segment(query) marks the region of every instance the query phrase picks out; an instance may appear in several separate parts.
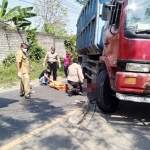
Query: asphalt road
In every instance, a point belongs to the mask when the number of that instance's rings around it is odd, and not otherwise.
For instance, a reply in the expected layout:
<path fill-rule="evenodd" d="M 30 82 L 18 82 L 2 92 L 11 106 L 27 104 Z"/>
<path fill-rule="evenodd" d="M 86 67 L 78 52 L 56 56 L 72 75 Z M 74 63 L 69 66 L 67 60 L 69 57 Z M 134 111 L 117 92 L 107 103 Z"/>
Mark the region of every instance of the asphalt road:
<path fill-rule="evenodd" d="M 86 106 L 84 102 L 78 103 L 74 103 L 77 101 L 83 101 L 87 98 L 79 96 L 68 97 L 66 93 L 62 92 L 52 89 L 47 86 L 33 86 L 32 100 L 27 100 L 19 97 L 19 89 L 12 89 L 5 91 L 0 91 L 0 150 L 8 150 L 6 149 L 15 150 L 150 150 L 150 104 L 138 103 L 124 102 L 120 102 L 119 109 L 115 113 L 109 114 L 104 114 L 93 104 Z"/>

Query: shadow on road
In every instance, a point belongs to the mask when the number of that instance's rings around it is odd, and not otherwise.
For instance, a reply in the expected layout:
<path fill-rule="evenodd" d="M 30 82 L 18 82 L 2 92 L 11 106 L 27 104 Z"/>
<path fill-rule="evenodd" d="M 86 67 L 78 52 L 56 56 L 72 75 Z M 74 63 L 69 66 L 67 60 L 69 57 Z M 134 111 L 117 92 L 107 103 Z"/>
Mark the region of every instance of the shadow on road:
<path fill-rule="evenodd" d="M 56 118 L 60 116 L 65 114 L 64 110 L 60 107 L 56 107 L 52 105 L 50 100 L 44 99 L 33 98 L 31 102 L 29 99 L 28 101 L 20 101 L 9 99 L 1 98 L 0 101 L 0 146 L 4 145 L 5 144 L 10 142 L 8 141 L 11 141 L 40 127 L 51 121 L 51 120 Z M 17 102 L 21 103 L 19 105 L 15 105 L 8 108 L 4 108 L 6 107 L 10 104 L 14 103 L 18 103 Z"/>
<path fill-rule="evenodd" d="M 44 121 L 51 121 L 51 119 L 53 119 L 61 115 L 64 115 L 65 113 L 62 107 L 57 107 L 53 105 L 50 104 L 54 101 L 53 100 L 41 99 L 37 98 L 33 98 L 32 101 L 31 101 L 28 103 L 24 103 L 23 105 L 30 113 L 34 113 L 35 115 L 34 114 L 35 121 L 39 120 Z"/>
<path fill-rule="evenodd" d="M 117 111 L 113 112 L 115 113 L 107 114 L 101 113 L 101 117 L 102 115 L 109 123 L 113 123 L 118 124 L 122 122 L 125 122 L 122 124 L 126 125 L 124 124 L 128 125 L 129 122 L 130 124 L 134 123 L 132 124 L 139 126 L 137 125 L 141 125 L 150 126 L 150 104 L 148 103 L 140 103 L 124 101 L 120 101 L 120 103 Z M 101 112 L 98 110 L 97 108 L 97 112 Z"/>
<path fill-rule="evenodd" d="M 133 102 L 121 101 L 118 109 L 116 112 L 109 114 L 104 113 L 100 111 L 97 107 L 94 106 L 97 104 L 92 104 L 90 107 L 89 113 L 91 113 L 91 123 L 89 124 L 92 124 L 93 128 L 97 130 L 97 133 L 94 134 L 94 136 L 96 135 L 97 136 L 96 141 L 103 145 L 109 149 L 118 149 L 116 150 L 122 149 L 126 150 L 130 149 L 143 150 L 147 150 L 149 149 L 150 133 L 150 104 L 146 103 L 137 103 Z M 90 129 L 89 136 L 92 137 L 95 130 L 92 132 Z"/>
<path fill-rule="evenodd" d="M 14 103 L 18 102 L 18 100 L 15 100 L 3 98 L 0 97 L 0 108 L 8 107 L 8 105 Z"/>

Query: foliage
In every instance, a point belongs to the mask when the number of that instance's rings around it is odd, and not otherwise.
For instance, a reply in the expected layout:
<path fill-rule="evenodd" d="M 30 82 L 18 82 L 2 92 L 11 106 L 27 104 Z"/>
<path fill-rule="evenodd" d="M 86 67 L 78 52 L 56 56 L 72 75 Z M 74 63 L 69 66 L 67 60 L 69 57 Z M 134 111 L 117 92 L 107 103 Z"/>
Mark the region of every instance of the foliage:
<path fill-rule="evenodd" d="M 15 55 L 11 53 L 11 54 L 8 55 L 2 62 L 3 66 L 6 67 L 10 66 L 15 63 Z"/>
<path fill-rule="evenodd" d="M 31 47 L 29 51 L 29 56 L 32 61 L 38 61 L 39 63 L 39 59 L 40 60 L 44 57 L 45 53 L 45 50 L 40 46 L 34 43 Z"/>
<path fill-rule="evenodd" d="M 17 76 L 17 72 L 16 65 L 14 64 L 10 65 L 12 66 L 2 67 L 1 65 L 0 70 L 0 87 L 10 87 L 16 85 L 17 80 L 18 80 Z"/>
<path fill-rule="evenodd" d="M 44 31 L 45 32 L 53 34 L 57 36 L 64 36 L 66 33 L 65 29 L 66 25 L 67 21 L 68 23 L 67 16 L 67 12 L 65 8 L 61 5 L 61 0 L 36 0 L 35 7 L 35 11 L 39 17 L 39 23 L 42 28 Z"/>
<path fill-rule="evenodd" d="M 31 46 L 29 50 L 29 56 L 32 61 L 37 61 L 41 60 L 44 56 L 45 54 L 45 50 L 40 46 L 39 46 L 35 37 L 35 33 L 37 29 L 37 27 L 33 29 L 28 28 L 30 29 L 27 30 L 27 38 L 28 42 L 32 45 Z"/>
<path fill-rule="evenodd" d="M 72 59 L 73 61 L 73 59 L 78 57 L 78 54 L 74 52 L 76 52 L 75 46 L 76 42 L 75 43 L 76 39 L 76 36 L 74 35 L 69 35 L 71 36 L 67 36 L 64 42 L 65 47 L 66 49 L 70 54 L 74 54 Z M 72 64 L 72 61 L 71 62 Z"/>
<path fill-rule="evenodd" d="M 17 69 L 15 64 L 10 65 L 12 66 L 4 67 L 0 66 L 0 87 L 4 87 L 4 88 L 9 87 L 16 86 L 14 85 L 19 85 L 20 83 L 20 81 L 17 75 Z M 42 61 L 38 61 L 40 62 L 32 62 L 32 65 L 33 69 L 30 74 L 30 78 L 32 81 L 36 79 L 36 80 L 38 84 L 38 78 L 40 74 L 45 68 L 43 68 L 42 63 Z M 63 70 L 63 69 L 62 67 L 59 71 L 58 69 L 57 75 L 58 73 L 58 76 L 62 76 L 64 75 Z"/>
<path fill-rule="evenodd" d="M 146 14 L 146 18 L 144 19 L 149 19 L 150 17 L 150 4 L 146 9 L 145 16 Z"/>
<path fill-rule="evenodd" d="M 89 0 L 76 0 L 79 4 L 84 5 L 85 5 L 85 3 Z"/>
<path fill-rule="evenodd" d="M 21 8 L 21 6 L 17 6 L 11 9 L 7 12 L 8 0 L 2 0 L 2 4 L 0 8 L 0 21 L 8 22 L 9 21 L 13 21 L 13 22 L 17 28 L 21 29 L 22 27 L 23 29 L 27 26 L 31 25 L 31 23 L 28 19 L 27 21 L 26 18 L 30 18 L 36 16 L 36 14 L 35 13 L 31 13 L 31 12 L 33 9 L 33 7 L 31 7 Z"/>
<path fill-rule="evenodd" d="M 59 22 L 58 24 L 54 25 L 56 24 L 48 24 L 50 25 L 44 24 L 44 32 L 48 33 L 53 34 L 56 36 L 66 36 L 67 32 L 63 27 L 59 26 Z"/>
<path fill-rule="evenodd" d="M 75 44 L 76 36 L 74 35 L 70 35 L 72 36 L 67 36 L 64 42 L 65 47 L 67 50 L 68 51 L 72 53 L 74 53 L 75 49 Z"/>
<path fill-rule="evenodd" d="M 32 65 L 33 69 L 30 74 L 30 79 L 33 80 L 39 78 L 39 76 L 43 70 L 44 69 L 42 65 L 42 61 L 38 61 L 40 62 L 32 62 Z"/>

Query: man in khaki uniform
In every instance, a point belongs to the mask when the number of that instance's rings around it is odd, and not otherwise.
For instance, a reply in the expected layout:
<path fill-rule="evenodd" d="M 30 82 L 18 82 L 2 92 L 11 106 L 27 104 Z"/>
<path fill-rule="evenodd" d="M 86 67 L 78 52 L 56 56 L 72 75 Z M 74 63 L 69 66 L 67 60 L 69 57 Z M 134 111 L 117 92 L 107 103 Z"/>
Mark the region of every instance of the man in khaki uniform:
<path fill-rule="evenodd" d="M 84 78 L 81 66 L 78 64 L 78 59 L 74 58 L 76 59 L 73 59 L 73 64 L 68 67 L 68 83 L 72 85 L 73 87 L 72 89 L 68 91 L 69 95 L 70 96 L 72 96 L 75 92 L 75 94 L 79 94 L 82 95 L 82 87 L 81 85 L 83 84 L 83 80 Z"/>
<path fill-rule="evenodd" d="M 18 76 L 21 80 L 20 89 L 20 95 L 21 97 L 25 96 L 26 99 L 30 99 L 31 98 L 30 95 L 30 81 L 29 77 L 30 69 L 30 65 L 27 55 L 27 50 L 28 46 L 24 43 L 22 43 L 19 52 L 18 50 L 15 56 L 16 56 L 16 63 L 18 72 Z"/>

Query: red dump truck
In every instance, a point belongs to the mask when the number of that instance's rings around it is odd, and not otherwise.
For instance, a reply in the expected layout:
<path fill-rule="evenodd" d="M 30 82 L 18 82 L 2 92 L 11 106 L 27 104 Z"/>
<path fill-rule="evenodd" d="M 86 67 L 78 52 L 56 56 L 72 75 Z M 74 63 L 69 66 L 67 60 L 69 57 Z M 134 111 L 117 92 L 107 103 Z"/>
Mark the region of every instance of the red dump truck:
<path fill-rule="evenodd" d="M 84 75 L 92 89 L 91 95 L 96 99 L 98 108 L 104 112 L 110 113 L 114 111 L 118 108 L 119 100 L 124 100 L 129 101 L 150 103 L 150 0 L 113 0 L 109 2 L 105 0 L 89 0 L 82 10 L 77 23 L 77 33 L 76 48 L 79 55 L 79 61 L 82 66 Z"/>

